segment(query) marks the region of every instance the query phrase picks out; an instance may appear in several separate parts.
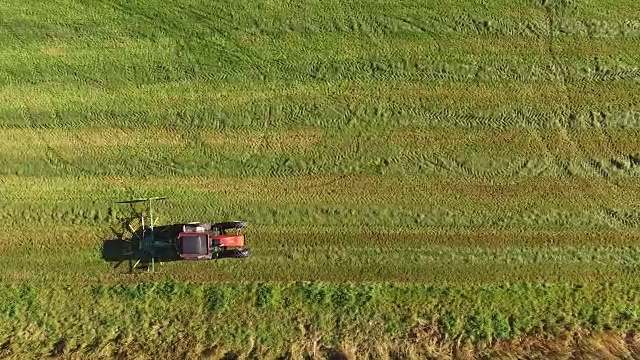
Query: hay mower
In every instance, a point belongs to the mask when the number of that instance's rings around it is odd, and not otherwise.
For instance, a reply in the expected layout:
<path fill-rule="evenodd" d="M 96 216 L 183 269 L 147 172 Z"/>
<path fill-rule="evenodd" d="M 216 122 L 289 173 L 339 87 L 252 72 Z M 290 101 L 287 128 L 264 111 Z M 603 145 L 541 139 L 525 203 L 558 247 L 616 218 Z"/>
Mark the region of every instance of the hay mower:
<path fill-rule="evenodd" d="M 217 259 L 223 257 L 243 258 L 249 256 L 250 250 L 245 247 L 245 235 L 241 232 L 247 225 L 247 221 L 213 222 L 195 222 L 160 226 L 156 226 L 157 218 L 154 218 L 153 203 L 159 200 L 165 200 L 164 196 L 118 202 L 120 204 L 129 204 L 134 214 L 123 221 L 123 230 L 119 235 L 121 243 L 127 244 L 126 258 L 129 262 L 129 270 L 145 267 L 150 271 L 155 271 L 155 263 L 179 260 L 200 260 Z M 136 211 L 136 204 L 145 203 L 146 209 L 141 212 Z"/>

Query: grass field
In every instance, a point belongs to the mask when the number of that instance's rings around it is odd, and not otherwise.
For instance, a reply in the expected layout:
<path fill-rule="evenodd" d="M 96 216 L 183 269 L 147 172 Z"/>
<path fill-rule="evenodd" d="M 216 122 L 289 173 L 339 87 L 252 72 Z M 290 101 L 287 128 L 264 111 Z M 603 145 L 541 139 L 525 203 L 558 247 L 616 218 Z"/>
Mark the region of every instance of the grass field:
<path fill-rule="evenodd" d="M 358 358 L 573 357 L 612 358 L 640 356 L 640 131 L 640 2 L 629 0 L 384 1 L 380 0 L 262 1 L 131 0 L 5 0 L 0 3 L 0 279 L 0 357 L 122 357 Z M 131 197 L 168 196 L 157 208 L 160 223 L 206 220 L 248 219 L 247 238 L 253 254 L 247 259 L 164 263 L 155 274 L 130 275 L 102 254 L 127 209 L 114 203 Z"/>

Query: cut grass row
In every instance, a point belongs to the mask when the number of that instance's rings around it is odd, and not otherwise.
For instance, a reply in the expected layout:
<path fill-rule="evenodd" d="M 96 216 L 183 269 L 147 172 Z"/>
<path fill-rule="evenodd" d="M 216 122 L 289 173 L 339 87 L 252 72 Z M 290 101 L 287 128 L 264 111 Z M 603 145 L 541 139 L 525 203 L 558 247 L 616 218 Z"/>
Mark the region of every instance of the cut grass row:
<path fill-rule="evenodd" d="M 633 231 L 639 222 L 637 208 L 637 184 L 634 179 L 613 183 L 602 181 L 591 183 L 570 179 L 537 178 L 518 184 L 490 180 L 460 179 L 444 184 L 441 178 L 410 177 L 400 180 L 391 176 L 367 177 L 249 178 L 243 179 L 203 177 L 188 180 L 179 178 L 131 178 L 123 177 L 101 178 L 43 178 L 5 177 L 0 185 L 4 193 L 0 215 L 7 226 L 19 226 L 22 221 L 44 225 L 60 226 L 67 223 L 93 226 L 111 224 L 131 212 L 124 206 L 118 207 L 114 202 L 138 197 L 164 195 L 170 198 L 157 208 L 165 223 L 198 220 L 247 219 L 255 227 L 302 229 L 327 227 L 365 229 L 508 229 L 551 230 L 570 229 L 618 229 L 622 231 Z M 548 185 L 539 185 L 541 179 L 549 181 Z"/>
<path fill-rule="evenodd" d="M 395 282 L 421 284 L 486 284 L 522 282 L 582 282 L 614 281 L 622 284 L 637 278 L 640 259 L 638 244 L 640 234 L 632 231 L 573 231 L 557 232 L 500 230 L 444 231 L 391 231 L 387 228 L 381 231 L 331 228 L 327 229 L 284 229 L 277 231 L 258 227 L 247 230 L 248 244 L 253 253 L 247 260 L 227 259 L 198 262 L 168 262 L 161 264 L 156 275 L 128 276 L 128 264 L 123 255 L 129 251 L 116 241 L 118 227 L 113 232 L 107 227 L 67 226 L 47 226 L 33 229 L 5 229 L 1 237 L 0 281 L 7 283 L 21 283 L 27 281 L 40 281 L 49 286 L 75 283 L 84 284 L 134 282 L 170 279 L 207 283 L 216 282 L 321 280 L 331 282 Z"/>
<path fill-rule="evenodd" d="M 82 85 L 50 84 L 7 86 L 1 93 L 3 121 L 4 126 L 95 126 L 116 125 L 159 126 L 166 125 L 235 127 L 258 126 L 354 126 L 374 127 L 406 125 L 453 125 L 472 126 L 478 123 L 499 127 L 525 125 L 541 127 L 549 127 L 559 123 L 566 126 L 587 126 L 593 123 L 592 116 L 597 116 L 597 126 L 618 127 L 637 127 L 637 105 L 639 98 L 636 79 L 625 79 L 620 81 L 567 84 L 560 83 L 499 85 L 452 83 L 440 85 L 429 85 L 402 81 L 336 82 L 310 82 L 290 84 L 279 82 L 244 85 L 225 85 L 208 81 L 167 83 L 150 85 L 129 85 L 112 89 Z"/>
<path fill-rule="evenodd" d="M 0 173 L 6 175 L 47 176 L 146 176 L 183 176 L 258 177 L 278 175 L 355 175 L 359 176 L 386 175 L 424 176 L 445 175 L 455 178 L 492 178 L 522 181 L 537 176 L 565 178 L 575 176 L 590 181 L 610 178 L 621 179 L 637 177 L 640 166 L 640 153 L 637 145 L 638 129 L 607 129 L 521 128 L 499 129 L 491 127 L 462 128 L 454 126 L 424 128 L 406 127 L 386 130 L 297 128 L 239 129 L 215 129 L 207 128 L 173 129 L 82 128 L 78 129 L 0 129 L 0 135 L 4 140 L 0 147 Z"/>
<path fill-rule="evenodd" d="M 413 151 L 429 154 L 459 157 L 465 153 L 490 157 L 525 156 L 548 152 L 557 157 L 568 159 L 581 155 L 581 149 L 585 155 L 600 156 L 619 156 L 638 152 L 636 140 L 640 135 L 640 129 L 613 128 L 600 131 L 596 130 L 553 127 L 549 128 L 514 128 L 500 129 L 488 126 L 478 127 L 435 126 L 431 127 L 404 127 L 385 129 L 339 129 L 307 127 L 219 129 L 203 127 L 189 128 L 172 128 L 82 127 L 62 129 L 56 128 L 2 128 L 0 132 L 3 141 L 0 145 L 0 153 L 6 154 L 15 153 L 41 152 L 50 148 L 66 154 L 95 150 L 96 155 L 120 149 L 129 149 L 133 152 L 146 147 L 165 149 L 201 146 L 213 152 L 234 151 L 238 152 L 283 153 L 292 154 L 303 151 L 321 152 L 327 148 L 346 150 L 357 143 L 363 152 L 372 150 L 404 152 Z"/>
<path fill-rule="evenodd" d="M 618 229 L 622 231 L 634 230 L 639 222 L 639 212 L 633 207 L 621 207 L 611 209 L 598 207 L 586 209 L 572 210 L 549 207 L 534 209 L 527 209 L 521 204 L 512 209 L 494 210 L 496 206 L 472 209 L 458 208 L 450 206 L 413 206 L 409 209 L 397 206 L 373 205 L 278 205 L 250 202 L 236 203 L 190 204 L 186 198 L 177 199 L 173 197 L 175 206 L 164 208 L 162 212 L 164 216 L 177 222 L 182 221 L 204 220 L 208 218 L 225 219 L 247 219 L 253 222 L 254 226 L 279 229 L 288 228 L 312 229 L 327 227 L 383 230 L 412 229 L 486 229 L 553 230 L 569 229 L 582 230 L 605 230 Z M 11 208 L 2 210 L 0 217 L 7 226 L 18 226 L 22 222 L 39 225 L 70 224 L 91 226 L 97 222 L 113 221 L 108 207 L 84 207 L 75 204 L 67 206 L 57 205 L 29 207 L 22 205 L 16 205 Z"/>
<path fill-rule="evenodd" d="M 579 2 L 549 1 L 544 4 L 536 0 L 512 1 L 494 1 L 490 4 L 466 2 L 462 7 L 456 2 L 428 2 L 342 1 L 338 0 L 319 3 L 287 4 L 283 2 L 259 3 L 248 1 L 221 1 L 213 3 L 190 1 L 178 1 L 170 3 L 159 1 L 91 1 L 82 3 L 75 1 L 38 1 L 26 4 L 14 0 L 4 2 L 0 9 L 11 20 L 3 30 L 3 37 L 17 41 L 44 40 L 56 35 L 62 39 L 82 37 L 93 39 L 140 37 L 154 38 L 163 35 L 192 38 L 194 42 L 216 40 L 224 46 L 224 38 L 241 30 L 256 34 L 278 35 L 291 32 L 324 33 L 357 33 L 375 35 L 389 33 L 398 35 L 413 34 L 450 36 L 506 35 L 523 34 L 543 37 L 549 30 L 549 16 L 553 17 L 552 27 L 556 34 L 591 36 L 633 36 L 638 30 L 637 20 L 640 9 L 635 1 L 629 0 L 605 4 L 592 0 Z"/>
<path fill-rule="evenodd" d="M 275 38 L 261 37 L 239 38 L 238 43 L 260 54 L 260 61 L 247 61 L 236 65 L 226 62 L 215 66 L 216 54 L 206 60 L 214 64 L 204 66 L 185 54 L 178 40 L 170 38 L 156 41 L 133 39 L 123 44 L 105 42 L 103 46 L 93 47 L 83 44 L 52 41 L 14 50 L 0 52 L 0 85 L 10 85 L 64 82 L 80 85 L 91 84 L 112 87 L 130 84 L 147 85 L 172 81 L 194 81 L 200 78 L 220 82 L 251 82 L 257 85 L 266 80 L 292 82 L 402 80 L 440 84 L 454 81 L 471 85 L 480 83 L 511 84 L 525 81 L 540 84 L 550 81 L 574 83 L 593 81 L 634 79 L 638 77 L 638 60 L 633 39 L 615 39 L 562 38 L 555 40 L 550 51 L 547 39 L 514 37 L 492 38 L 437 39 L 420 37 L 399 41 L 394 38 L 378 39 L 375 47 L 371 47 L 371 37 L 330 35 L 308 36 L 294 33 Z M 245 69 L 250 63 L 261 71 Z"/>

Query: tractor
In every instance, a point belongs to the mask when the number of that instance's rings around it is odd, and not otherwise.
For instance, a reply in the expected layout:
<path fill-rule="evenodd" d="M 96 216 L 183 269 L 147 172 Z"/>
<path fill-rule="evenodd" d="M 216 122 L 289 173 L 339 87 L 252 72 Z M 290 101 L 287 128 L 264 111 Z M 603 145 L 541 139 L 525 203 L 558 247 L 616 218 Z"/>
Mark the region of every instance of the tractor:
<path fill-rule="evenodd" d="M 150 271 L 155 271 L 155 262 L 159 263 L 179 260 L 201 260 L 216 259 L 225 257 L 242 258 L 249 256 L 250 250 L 245 247 L 245 235 L 241 232 L 247 225 L 247 221 L 235 221 L 214 223 L 206 222 L 196 222 L 156 226 L 157 218 L 154 218 L 152 202 L 165 199 L 163 196 L 143 199 L 137 199 L 119 202 L 119 204 L 130 204 L 133 216 L 123 219 L 122 226 L 123 231 L 119 232 L 117 242 L 123 246 L 121 253 L 120 262 L 128 260 L 130 273 L 136 268 L 145 267 Z M 135 208 L 138 203 L 146 203 L 146 210 L 140 212 Z"/>
<path fill-rule="evenodd" d="M 245 248 L 245 236 L 239 231 L 248 224 L 244 221 L 234 221 L 214 224 L 208 223 L 194 223 L 184 224 L 181 231 L 176 238 L 176 247 L 178 256 L 182 259 L 194 259 L 196 260 L 218 258 L 222 255 L 241 258 L 249 255 L 249 249 Z M 231 229 L 232 233 L 227 232 Z"/>

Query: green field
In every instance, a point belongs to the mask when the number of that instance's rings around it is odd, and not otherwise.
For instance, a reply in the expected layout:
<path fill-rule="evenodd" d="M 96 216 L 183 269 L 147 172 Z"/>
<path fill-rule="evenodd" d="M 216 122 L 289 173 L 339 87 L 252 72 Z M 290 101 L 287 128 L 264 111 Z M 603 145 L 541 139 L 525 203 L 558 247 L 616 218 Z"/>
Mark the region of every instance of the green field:
<path fill-rule="evenodd" d="M 0 270 L 0 356 L 14 358 L 57 356 L 72 358 L 285 358 L 372 359 L 506 357 L 640 358 L 640 138 L 640 2 L 633 0 L 494 0 L 490 1 L 278 0 L 4 0 L 0 2 Z M 161 224 L 206 220 L 248 219 L 247 238 L 253 254 L 247 259 L 163 263 L 156 273 L 127 274 L 126 267 L 104 257 L 104 245 L 117 236 L 118 224 L 129 210 L 114 202 L 149 195 L 169 198 L 155 207 Z"/>

